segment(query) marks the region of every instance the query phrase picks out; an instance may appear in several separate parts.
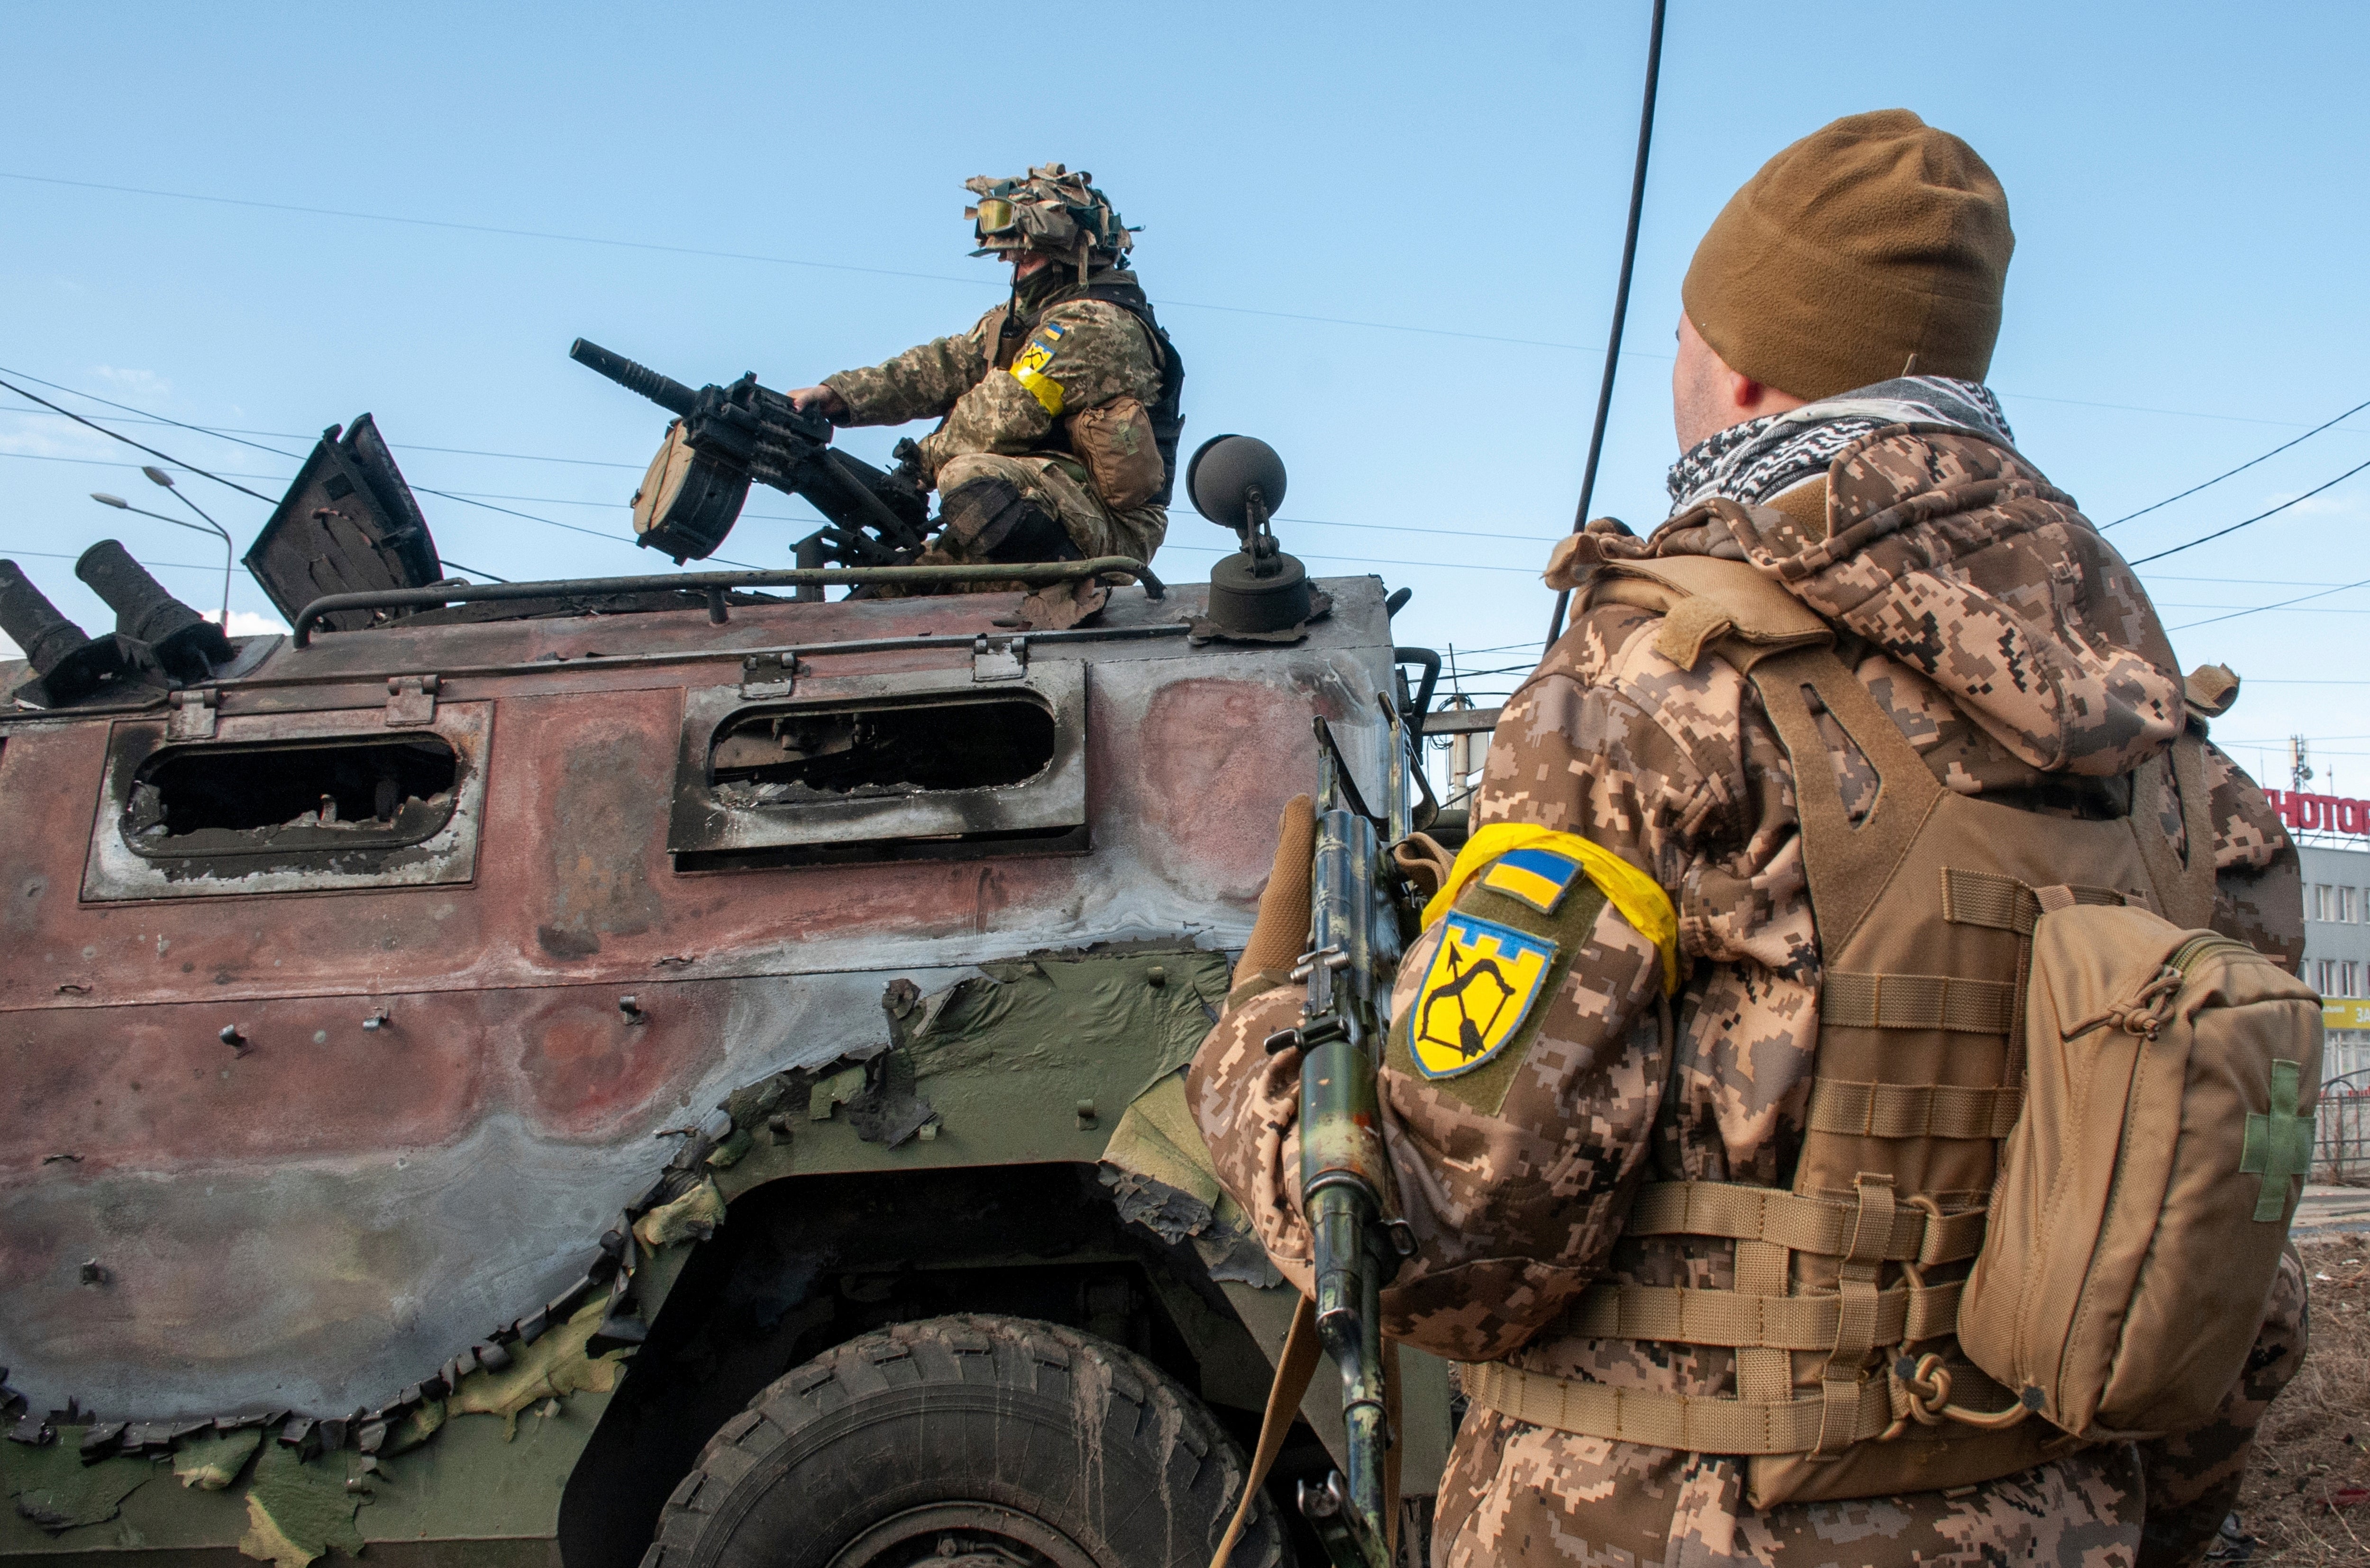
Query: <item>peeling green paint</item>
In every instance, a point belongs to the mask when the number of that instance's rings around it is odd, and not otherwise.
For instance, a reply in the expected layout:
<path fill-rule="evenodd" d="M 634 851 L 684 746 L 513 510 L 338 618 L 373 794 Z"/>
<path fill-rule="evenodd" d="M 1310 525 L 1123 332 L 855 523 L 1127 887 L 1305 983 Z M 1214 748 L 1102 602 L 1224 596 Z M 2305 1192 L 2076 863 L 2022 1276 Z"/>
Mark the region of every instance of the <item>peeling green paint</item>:
<path fill-rule="evenodd" d="M 184 1487 L 211 1492 L 224 1490 L 235 1481 L 263 1438 L 261 1427 L 251 1427 L 188 1441 L 173 1456 L 173 1472 Z"/>
<path fill-rule="evenodd" d="M 696 1186 L 678 1197 L 646 1213 L 635 1225 L 635 1236 L 645 1247 L 654 1250 L 685 1239 L 706 1240 L 726 1218 L 726 1200 L 713 1178 L 706 1178 Z"/>
<path fill-rule="evenodd" d="M 86 1467 L 80 1460 L 79 1443 L 86 1427 L 61 1427 L 56 1444 L 20 1451 L 10 1467 L 17 1484 L 12 1496 L 17 1514 L 52 1534 L 75 1527 L 100 1523 L 115 1517 L 124 1499 L 156 1473 L 155 1465 L 143 1458 L 116 1458 Z"/>
<path fill-rule="evenodd" d="M 354 1514 L 367 1495 L 348 1489 L 349 1461 L 341 1451 L 307 1464 L 293 1447 L 273 1442 L 257 1460 L 254 1479 L 246 1496 L 249 1528 L 237 1546 L 243 1555 L 283 1568 L 305 1568 L 334 1546 L 350 1554 L 359 1552 L 365 1543 L 354 1525 Z"/>
<path fill-rule="evenodd" d="M 594 1358 L 587 1353 L 587 1343 L 602 1324 L 606 1298 L 597 1295 L 564 1323 L 555 1326 L 531 1344 L 511 1345 L 512 1364 L 499 1371 L 481 1369 L 467 1376 L 445 1402 L 449 1414 L 485 1413 L 504 1417 L 506 1438 L 515 1435 L 517 1416 L 536 1401 L 585 1389 L 606 1392 L 615 1389 L 626 1351 L 623 1347 Z"/>

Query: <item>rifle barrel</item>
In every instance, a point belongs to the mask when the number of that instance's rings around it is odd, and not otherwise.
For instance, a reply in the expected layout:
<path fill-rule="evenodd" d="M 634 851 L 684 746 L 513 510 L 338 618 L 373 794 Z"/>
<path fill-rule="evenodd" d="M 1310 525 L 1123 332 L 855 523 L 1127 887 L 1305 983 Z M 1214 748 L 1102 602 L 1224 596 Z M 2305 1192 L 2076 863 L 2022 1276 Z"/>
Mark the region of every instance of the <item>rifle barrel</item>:
<path fill-rule="evenodd" d="M 580 337 L 571 345 L 569 357 L 682 417 L 688 416 L 698 399 L 696 391 L 657 372 Z"/>

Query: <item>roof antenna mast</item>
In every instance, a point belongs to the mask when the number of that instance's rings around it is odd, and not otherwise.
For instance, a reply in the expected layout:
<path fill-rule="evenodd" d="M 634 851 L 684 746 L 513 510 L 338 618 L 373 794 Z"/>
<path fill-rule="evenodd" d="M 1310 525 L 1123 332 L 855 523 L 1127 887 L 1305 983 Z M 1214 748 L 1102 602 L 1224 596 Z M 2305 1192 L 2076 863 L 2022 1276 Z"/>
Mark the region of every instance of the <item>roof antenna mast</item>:
<path fill-rule="evenodd" d="M 1605 437 L 1632 279 L 1649 161 L 1667 0 L 1653 0 L 1642 104 L 1626 234 L 1602 381 L 1572 532 L 1581 532 L 1587 520 Z M 1559 592 L 1542 653 L 1552 647 L 1563 630 L 1570 593 L 1568 589 Z"/>

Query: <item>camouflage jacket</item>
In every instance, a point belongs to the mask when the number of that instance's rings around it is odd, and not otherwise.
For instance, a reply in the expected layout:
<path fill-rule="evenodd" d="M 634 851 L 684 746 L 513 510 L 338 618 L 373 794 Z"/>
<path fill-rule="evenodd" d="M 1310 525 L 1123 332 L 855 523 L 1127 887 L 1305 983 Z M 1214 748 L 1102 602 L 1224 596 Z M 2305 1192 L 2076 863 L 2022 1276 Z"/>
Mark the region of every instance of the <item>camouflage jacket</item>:
<path fill-rule="evenodd" d="M 849 405 L 844 424 L 883 425 L 942 416 L 939 427 L 917 444 L 933 477 L 949 458 L 974 453 L 1010 455 L 1067 451 L 1066 419 L 1122 397 L 1133 397 L 1148 407 L 1157 400 L 1162 383 L 1162 356 L 1143 325 L 1124 307 L 1092 299 L 1059 302 L 1037 317 L 1028 333 L 998 357 L 1010 304 L 989 310 L 968 332 L 923 343 L 875 367 L 840 372 L 824 379 Z"/>
<path fill-rule="evenodd" d="M 1582 1336 L 1566 1312 L 1592 1282 L 1734 1288 L 1731 1244 L 1621 1238 L 1629 1196 L 1642 1179 L 1788 1184 L 1798 1154 L 1815 1051 L 1821 962 L 1802 866 L 1789 760 L 1750 685 L 1717 658 L 1685 671 L 1658 651 L 1659 613 L 1609 602 L 1588 607 L 1503 709 L 1474 821 L 1536 824 L 1590 838 L 1651 875 L 1670 895 L 1691 970 L 1671 1050 L 1655 1022 L 1655 949 L 1608 903 L 1551 997 L 1503 1103 L 1489 1115 L 1421 1078 L 1386 1068 L 1381 1090 L 1398 1197 L 1419 1249 L 1384 1298 L 1390 1334 L 1457 1361 L 1502 1358 L 1557 1376 L 1686 1393 L 1732 1392 L 1731 1352 Z M 1644 540 L 1594 529 L 1582 556 L 1712 554 L 1749 561 L 1821 612 L 1843 633 L 1839 652 L 1948 787 L 1970 795 L 2020 790 L 2031 804 L 2118 788 L 2121 776 L 2167 745 L 2187 718 L 2169 645 L 2140 584 L 2066 498 L 2008 449 L 1962 432 L 1895 425 L 1851 444 L 1829 469 L 1824 525 L 1722 501 L 1690 508 Z M 2085 1562 L 2068 1542 L 2092 1527 L 2129 1542 L 2140 1510 L 2133 1455 L 2102 1448 L 1962 1493 L 1880 1500 L 1898 1528 L 1881 1548 L 1828 1534 L 1869 1503 L 1745 1510 L 1739 1463 L 1544 1431 L 1478 1410 L 1467 1421 L 1440 1504 L 1444 1560 L 1702 1561 L 1904 1562 L 1983 1549 Z M 1266 1057 L 1258 1043 L 1297 1020 L 1298 988 L 1243 985 L 1193 1066 L 1190 1092 L 1221 1172 L 1284 1274 L 1306 1286 L 1310 1243 L 1297 1200 L 1296 1056 Z M 2220 752 L 2210 755 L 2221 928 L 2295 964 L 2303 946 L 2295 853 L 2262 793 Z M 1402 963 L 1394 1013 L 1409 1007 L 1439 932 L 1435 926 Z M 1836 729 L 1826 732 L 1838 774 L 1873 777 Z"/>

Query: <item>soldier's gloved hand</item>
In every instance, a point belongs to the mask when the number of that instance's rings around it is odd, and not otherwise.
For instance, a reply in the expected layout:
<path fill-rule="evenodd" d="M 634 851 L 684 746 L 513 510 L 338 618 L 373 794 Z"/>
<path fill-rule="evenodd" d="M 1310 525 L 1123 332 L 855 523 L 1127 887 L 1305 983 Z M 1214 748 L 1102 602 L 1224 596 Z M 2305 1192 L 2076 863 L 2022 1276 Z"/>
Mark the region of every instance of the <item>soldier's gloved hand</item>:
<path fill-rule="evenodd" d="M 818 385 L 794 389 L 785 396 L 800 413 L 813 413 L 835 421 L 845 420 L 851 410 L 840 393 L 828 386 Z"/>
<path fill-rule="evenodd" d="M 1280 817 L 1278 844 L 1271 877 L 1261 896 L 1254 928 L 1232 976 L 1237 987 L 1262 973 L 1285 974 L 1307 949 L 1312 922 L 1311 897 L 1315 824 L 1312 797 L 1304 793 L 1288 800 Z"/>
<path fill-rule="evenodd" d="M 1413 832 L 1404 841 L 1391 847 L 1392 861 L 1427 904 L 1446 882 L 1454 868 L 1455 856 L 1424 832 Z"/>

